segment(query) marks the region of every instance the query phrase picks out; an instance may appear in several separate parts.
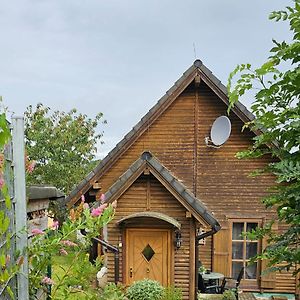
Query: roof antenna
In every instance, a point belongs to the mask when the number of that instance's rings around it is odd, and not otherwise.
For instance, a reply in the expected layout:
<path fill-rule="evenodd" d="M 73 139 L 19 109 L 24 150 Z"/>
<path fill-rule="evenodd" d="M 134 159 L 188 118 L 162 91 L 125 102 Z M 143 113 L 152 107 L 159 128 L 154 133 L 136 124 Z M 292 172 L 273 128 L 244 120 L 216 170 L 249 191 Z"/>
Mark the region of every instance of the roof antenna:
<path fill-rule="evenodd" d="M 197 58 L 196 51 L 196 47 L 194 41 L 193 43 L 194 57 L 195 61 Z"/>

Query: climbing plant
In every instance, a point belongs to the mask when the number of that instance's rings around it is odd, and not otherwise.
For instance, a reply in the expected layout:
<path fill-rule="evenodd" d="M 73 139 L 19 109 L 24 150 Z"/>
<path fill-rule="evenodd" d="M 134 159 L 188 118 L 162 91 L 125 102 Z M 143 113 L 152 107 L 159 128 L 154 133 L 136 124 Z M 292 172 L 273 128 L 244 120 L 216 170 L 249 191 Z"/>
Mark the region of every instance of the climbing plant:
<path fill-rule="evenodd" d="M 1 191 L 0 206 L 0 298 L 9 296 L 14 300 L 14 293 L 11 284 L 21 265 L 23 260 L 23 257 L 16 254 L 12 258 L 11 247 L 11 243 L 14 232 L 12 232 L 12 217 L 12 206 L 8 183 L 7 176 L 5 176 L 7 167 L 5 153 L 8 147 L 7 147 L 11 137 L 10 129 L 6 117 L 5 109 L 1 106 L 0 119 L 0 187 Z M 2 105 L 2 100 L 0 96 L 0 105 Z"/>

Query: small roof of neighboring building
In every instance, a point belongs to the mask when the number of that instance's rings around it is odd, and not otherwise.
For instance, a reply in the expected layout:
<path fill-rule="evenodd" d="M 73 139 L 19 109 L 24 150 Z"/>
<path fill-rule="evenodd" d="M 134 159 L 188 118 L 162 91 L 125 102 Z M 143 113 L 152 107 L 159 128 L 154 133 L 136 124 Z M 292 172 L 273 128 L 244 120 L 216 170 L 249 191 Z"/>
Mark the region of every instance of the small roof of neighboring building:
<path fill-rule="evenodd" d="M 30 200 L 39 199 L 48 199 L 53 200 L 59 198 L 64 198 L 65 196 L 62 192 L 57 189 L 56 187 L 47 185 L 32 185 L 27 187 L 27 194 Z"/>

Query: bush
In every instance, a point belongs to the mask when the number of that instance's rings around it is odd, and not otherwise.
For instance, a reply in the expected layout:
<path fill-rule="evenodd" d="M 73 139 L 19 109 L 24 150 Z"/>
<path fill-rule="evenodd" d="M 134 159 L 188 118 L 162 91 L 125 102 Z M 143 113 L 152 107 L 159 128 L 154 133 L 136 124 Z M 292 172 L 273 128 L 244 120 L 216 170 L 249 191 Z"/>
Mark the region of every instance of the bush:
<path fill-rule="evenodd" d="M 124 287 L 120 284 L 116 285 L 115 283 L 108 283 L 103 290 L 103 292 L 100 297 L 99 299 L 102 300 L 125 300 Z"/>
<path fill-rule="evenodd" d="M 161 300 L 182 300 L 182 291 L 180 289 L 173 287 L 175 286 L 169 286 L 171 287 L 166 287 L 163 292 L 163 294 Z"/>
<path fill-rule="evenodd" d="M 163 288 L 160 284 L 159 282 L 152 280 L 148 279 L 144 279 L 144 280 L 137 281 L 132 284 L 127 290 L 126 296 L 127 296 L 129 300 L 160 300 L 162 296 L 163 292 Z"/>
<path fill-rule="evenodd" d="M 223 294 L 222 300 L 236 300 L 235 290 L 226 290 Z"/>

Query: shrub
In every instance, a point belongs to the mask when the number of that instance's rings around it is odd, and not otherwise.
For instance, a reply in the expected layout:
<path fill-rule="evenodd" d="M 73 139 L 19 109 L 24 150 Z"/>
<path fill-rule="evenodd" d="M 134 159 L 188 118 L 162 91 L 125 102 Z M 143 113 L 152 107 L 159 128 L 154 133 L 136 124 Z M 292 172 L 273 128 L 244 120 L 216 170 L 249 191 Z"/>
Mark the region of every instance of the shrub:
<path fill-rule="evenodd" d="M 100 297 L 99 299 L 102 300 L 125 300 L 124 287 L 120 284 L 116 285 L 115 283 L 109 283 L 104 287 L 103 292 Z"/>
<path fill-rule="evenodd" d="M 175 286 L 169 286 L 171 287 L 166 287 L 163 292 L 163 294 L 161 300 L 182 300 L 182 291 L 180 289 L 173 287 Z"/>
<path fill-rule="evenodd" d="M 226 290 L 223 294 L 222 300 L 236 300 L 235 290 Z"/>
<path fill-rule="evenodd" d="M 132 284 L 127 290 L 126 296 L 127 296 L 129 300 L 160 300 L 162 296 L 163 292 L 163 288 L 160 284 L 159 282 L 152 280 L 148 279 L 144 279 L 144 280 L 137 281 Z"/>

